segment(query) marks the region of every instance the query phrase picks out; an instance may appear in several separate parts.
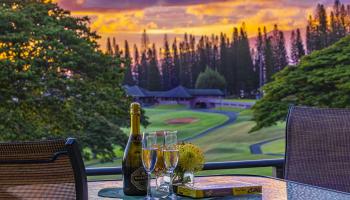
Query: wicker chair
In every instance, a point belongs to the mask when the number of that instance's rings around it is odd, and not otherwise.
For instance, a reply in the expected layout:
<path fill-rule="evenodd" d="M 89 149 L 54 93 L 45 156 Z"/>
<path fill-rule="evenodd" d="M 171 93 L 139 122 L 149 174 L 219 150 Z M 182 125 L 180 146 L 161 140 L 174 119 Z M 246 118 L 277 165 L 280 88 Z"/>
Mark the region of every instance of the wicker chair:
<path fill-rule="evenodd" d="M 83 163 L 78 145 L 75 139 L 70 138 L 66 140 L 51 140 L 34 142 L 0 143 L 0 199 L 66 199 L 64 200 L 74 199 L 83 200 L 88 199 L 87 194 L 87 184 L 85 172 L 85 168 Z"/>
<path fill-rule="evenodd" d="M 286 179 L 341 191 L 350 192 L 350 109 L 332 109 L 322 108 L 300 107 L 291 107 L 287 118 L 286 137 L 286 153 L 285 176 Z"/>

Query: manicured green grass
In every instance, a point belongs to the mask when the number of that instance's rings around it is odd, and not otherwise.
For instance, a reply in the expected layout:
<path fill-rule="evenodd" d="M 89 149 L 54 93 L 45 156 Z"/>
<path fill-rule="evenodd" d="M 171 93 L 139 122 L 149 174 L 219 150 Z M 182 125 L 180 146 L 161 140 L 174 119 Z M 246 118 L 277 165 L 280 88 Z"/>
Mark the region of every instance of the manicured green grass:
<path fill-rule="evenodd" d="M 223 99 L 227 101 L 238 102 L 245 102 L 254 103 L 258 100 L 254 99 L 240 99 L 237 98 L 233 99 Z"/>
<path fill-rule="evenodd" d="M 250 120 L 252 116 L 250 110 L 246 110 L 241 112 L 235 124 L 225 127 L 196 140 L 194 143 L 198 145 L 202 148 L 205 153 L 206 159 L 208 161 L 217 161 L 240 160 L 262 159 L 267 158 L 276 158 L 276 156 L 262 155 L 254 155 L 250 153 L 249 147 L 250 145 L 261 141 L 280 136 L 284 135 L 284 122 L 274 126 L 262 129 L 253 133 L 249 133 L 250 129 L 254 126 L 254 122 Z M 280 148 L 280 151 L 284 151 L 282 147 L 276 147 L 276 149 Z"/>
<path fill-rule="evenodd" d="M 194 175 L 216 175 L 235 174 L 242 174 L 255 175 L 268 176 L 272 176 L 272 167 L 263 167 L 259 168 L 249 168 L 235 169 L 217 170 L 210 170 L 198 172 Z"/>
<path fill-rule="evenodd" d="M 164 105 L 159 105 L 155 107 L 152 108 L 157 109 L 165 109 L 169 110 L 167 109 L 174 110 L 182 109 L 186 109 L 188 108 L 184 105 L 174 104 L 168 104 Z M 152 109 L 151 107 L 150 109 Z"/>
<path fill-rule="evenodd" d="M 212 127 L 224 123 L 228 119 L 227 116 L 221 115 L 222 114 L 208 113 L 198 112 L 190 110 L 177 109 L 151 108 L 145 108 L 146 114 L 149 118 L 151 125 L 142 131 L 168 130 L 178 130 L 178 139 L 181 140 L 194 136 L 201 132 L 206 130 Z M 168 124 L 167 120 L 179 118 L 190 118 L 196 118 L 197 120 L 191 123 L 187 124 Z"/>
<path fill-rule="evenodd" d="M 227 111 L 236 112 L 238 113 L 244 110 L 245 109 L 239 108 L 230 107 L 224 106 L 219 106 L 221 107 L 216 107 L 211 110 Z"/>
<path fill-rule="evenodd" d="M 181 140 L 194 136 L 201 132 L 225 122 L 228 118 L 226 116 L 219 114 L 198 112 L 187 109 L 183 106 L 173 105 L 164 105 L 150 108 L 145 108 L 146 115 L 148 116 L 151 123 L 146 129 L 142 128 L 142 131 L 168 130 L 178 130 L 178 139 Z M 95 160 L 85 162 L 85 165 L 93 167 L 104 167 L 121 166 L 121 159 L 117 159 L 113 162 L 99 163 Z M 186 118 L 188 117 L 197 118 L 198 120 L 192 123 L 188 124 L 167 124 L 167 120 L 171 119 L 182 118 Z M 122 156 L 118 147 L 116 151 L 119 158 Z M 129 130 L 124 128 L 124 131 L 128 134 Z"/>
<path fill-rule="evenodd" d="M 277 158 L 280 156 L 258 155 L 250 154 L 249 145 L 265 140 L 278 137 L 284 135 L 284 129 L 285 123 L 279 123 L 278 125 L 262 129 L 256 132 L 249 133 L 255 122 L 251 121 L 252 115 L 252 110 L 242 110 L 235 110 L 240 113 L 234 124 L 227 126 L 193 141 L 192 142 L 200 146 L 204 151 L 207 162 L 222 161 L 247 160 L 273 158 Z M 198 134 L 199 132 L 224 122 L 227 118 L 224 115 L 216 114 L 195 112 L 191 110 L 183 109 L 179 109 L 179 107 L 163 107 L 146 108 L 146 115 L 148 115 L 152 124 L 147 129 L 147 131 L 167 129 L 168 130 L 180 130 L 179 138 L 183 139 L 190 136 Z M 268 176 L 272 175 L 272 167 L 266 167 L 264 168 L 255 168 L 241 169 L 223 170 L 205 171 L 197 173 L 199 175 L 222 174 L 243 174 L 264 175 Z M 185 125 L 168 125 L 164 122 L 168 119 L 181 118 L 184 117 L 198 117 L 200 120 L 194 123 Z M 266 148 L 273 153 L 284 152 L 284 146 L 280 144 L 283 140 L 280 140 L 263 146 L 263 152 Z M 94 164 L 93 167 L 115 167 L 121 165 L 121 159 L 116 159 L 114 162 Z M 121 176 L 106 176 L 102 177 L 90 177 L 89 180 L 102 179 L 114 179 Z"/>
<path fill-rule="evenodd" d="M 265 153 L 269 153 L 284 154 L 285 144 L 285 139 L 278 139 L 280 140 L 273 141 L 273 142 L 262 145 L 262 151 Z"/>

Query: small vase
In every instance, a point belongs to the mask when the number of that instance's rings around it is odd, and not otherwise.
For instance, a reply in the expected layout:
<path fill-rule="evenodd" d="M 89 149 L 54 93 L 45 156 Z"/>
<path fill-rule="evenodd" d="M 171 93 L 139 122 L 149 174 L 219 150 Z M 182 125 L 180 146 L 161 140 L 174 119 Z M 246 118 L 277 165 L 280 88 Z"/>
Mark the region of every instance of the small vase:
<path fill-rule="evenodd" d="M 187 171 L 183 174 L 183 178 L 182 181 L 183 179 L 183 184 L 186 184 L 192 186 L 194 185 L 194 176 L 195 178 L 194 173 L 193 171 Z"/>

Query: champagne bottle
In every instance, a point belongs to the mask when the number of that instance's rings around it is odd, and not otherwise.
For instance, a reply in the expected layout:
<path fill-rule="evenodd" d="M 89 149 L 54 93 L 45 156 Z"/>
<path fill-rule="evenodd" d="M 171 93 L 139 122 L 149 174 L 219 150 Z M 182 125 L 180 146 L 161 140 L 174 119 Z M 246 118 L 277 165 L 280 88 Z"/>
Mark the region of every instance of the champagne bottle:
<path fill-rule="evenodd" d="M 142 160 L 142 137 L 140 133 L 140 103 L 132 103 L 130 108 L 131 122 L 131 126 L 129 139 L 125 149 L 122 163 L 123 179 L 123 188 L 124 194 L 133 196 L 137 196 L 146 195 L 147 191 L 147 175 L 143 167 Z"/>

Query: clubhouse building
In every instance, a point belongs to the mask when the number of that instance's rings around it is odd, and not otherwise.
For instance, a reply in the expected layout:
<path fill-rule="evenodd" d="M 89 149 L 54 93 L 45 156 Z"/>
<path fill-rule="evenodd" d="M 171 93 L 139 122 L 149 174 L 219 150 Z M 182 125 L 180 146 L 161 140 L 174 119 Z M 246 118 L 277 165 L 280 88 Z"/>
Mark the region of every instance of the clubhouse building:
<path fill-rule="evenodd" d="M 132 86 L 124 85 L 124 89 L 127 95 L 132 97 L 134 101 L 138 102 L 145 106 L 155 105 L 162 104 L 176 104 L 185 105 L 191 108 L 214 108 L 218 101 L 220 101 L 224 97 L 224 93 L 218 89 L 189 89 L 182 86 L 177 87 L 167 91 L 150 91 L 135 85 L 136 86 Z"/>

